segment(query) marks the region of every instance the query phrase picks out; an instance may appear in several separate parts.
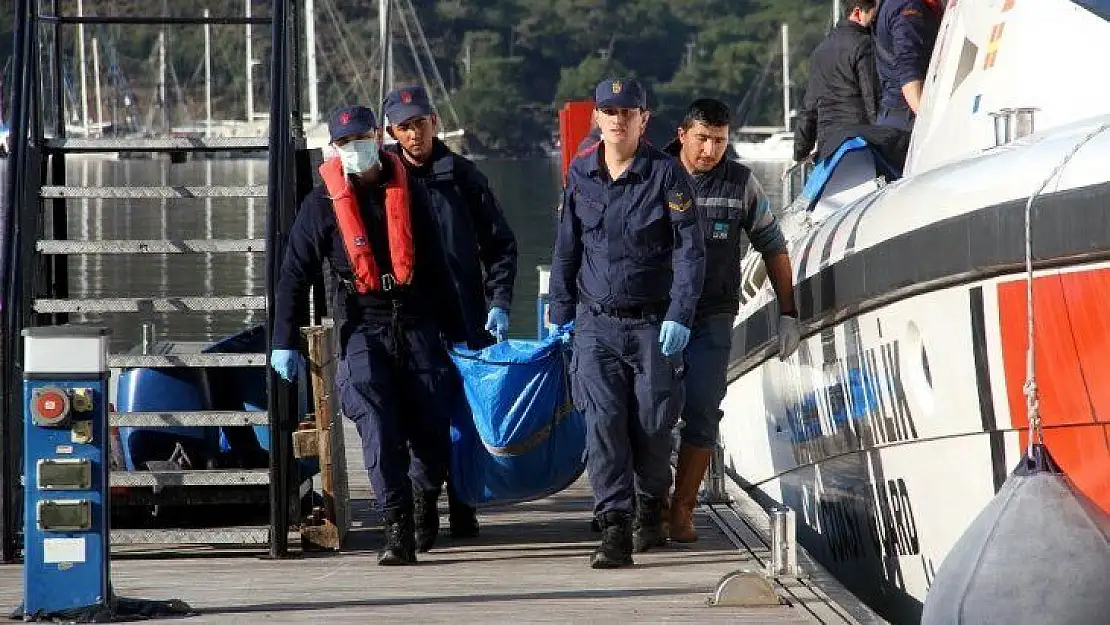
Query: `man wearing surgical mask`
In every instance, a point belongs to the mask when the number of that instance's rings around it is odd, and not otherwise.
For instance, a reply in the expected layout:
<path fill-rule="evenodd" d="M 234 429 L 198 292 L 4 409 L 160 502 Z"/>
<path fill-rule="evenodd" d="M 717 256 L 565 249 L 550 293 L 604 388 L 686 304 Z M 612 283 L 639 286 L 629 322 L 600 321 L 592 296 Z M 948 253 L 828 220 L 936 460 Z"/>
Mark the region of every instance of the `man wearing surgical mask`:
<path fill-rule="evenodd" d="M 304 305 L 308 287 L 327 261 L 335 284 L 334 309 L 342 352 L 335 378 L 344 415 L 353 420 L 361 436 L 365 463 L 386 526 L 386 543 L 377 560 L 380 565 L 415 564 L 416 550 L 412 510 L 414 479 L 419 490 L 438 487 L 446 477 L 450 442 L 447 421 L 454 402 L 447 379 L 451 369 L 439 335 L 460 332 L 461 316 L 450 298 L 444 299 L 446 264 L 426 191 L 410 177 L 399 158 L 380 149 L 381 132 L 373 113 L 363 106 L 341 108 L 329 121 L 330 142 L 338 154 L 319 166 L 323 183 L 307 195 L 293 225 L 283 257 L 276 294 L 270 364 L 285 381 L 292 382 L 304 363 L 299 353 L 295 309 Z"/>

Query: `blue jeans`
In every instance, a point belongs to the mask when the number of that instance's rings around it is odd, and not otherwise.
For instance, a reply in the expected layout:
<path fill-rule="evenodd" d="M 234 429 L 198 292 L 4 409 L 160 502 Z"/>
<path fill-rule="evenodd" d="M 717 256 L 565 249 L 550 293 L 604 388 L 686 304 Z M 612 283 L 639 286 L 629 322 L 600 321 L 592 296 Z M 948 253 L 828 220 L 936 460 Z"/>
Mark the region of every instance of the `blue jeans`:
<path fill-rule="evenodd" d="M 696 321 L 692 329 L 691 338 L 685 350 L 686 373 L 685 378 L 685 405 L 680 436 L 682 444 L 707 449 L 713 449 L 717 443 L 720 419 L 724 416 L 720 406 L 726 391 L 726 375 L 731 349 L 731 335 L 735 315 L 725 313 L 706 317 Z"/>

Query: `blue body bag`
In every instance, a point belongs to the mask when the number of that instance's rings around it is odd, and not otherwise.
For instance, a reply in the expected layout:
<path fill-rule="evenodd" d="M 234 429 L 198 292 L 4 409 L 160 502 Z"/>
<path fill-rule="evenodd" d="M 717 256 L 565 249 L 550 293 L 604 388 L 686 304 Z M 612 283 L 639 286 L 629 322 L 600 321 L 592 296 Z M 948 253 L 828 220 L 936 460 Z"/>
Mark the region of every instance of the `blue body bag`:
<path fill-rule="evenodd" d="M 568 378 L 569 347 L 563 343 L 563 333 L 559 332 L 542 341 L 508 340 L 477 351 L 457 347 L 451 351 L 451 357 L 461 377 L 465 397 L 452 417 L 450 478 L 460 500 L 476 507 L 485 504 L 519 502 L 539 499 L 563 490 L 575 482 L 585 470 L 586 427 L 584 418 L 572 405 Z"/>

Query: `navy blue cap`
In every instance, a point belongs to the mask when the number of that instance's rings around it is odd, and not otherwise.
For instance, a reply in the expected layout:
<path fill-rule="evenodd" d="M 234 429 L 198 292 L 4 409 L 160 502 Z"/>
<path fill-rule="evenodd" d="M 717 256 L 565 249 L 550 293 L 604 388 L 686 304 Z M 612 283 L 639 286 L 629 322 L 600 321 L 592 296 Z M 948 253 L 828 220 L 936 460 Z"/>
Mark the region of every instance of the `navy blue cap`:
<path fill-rule="evenodd" d="M 377 123 L 373 112 L 365 106 L 346 106 L 335 112 L 329 122 L 328 128 L 331 142 L 343 137 L 359 135 L 377 129 Z"/>
<path fill-rule="evenodd" d="M 631 109 L 635 108 L 646 109 L 647 105 L 646 89 L 636 80 L 614 78 L 604 80 L 598 84 L 595 90 L 595 107 L 600 108 L 622 108 Z"/>
<path fill-rule="evenodd" d="M 418 85 L 396 88 L 386 96 L 383 107 L 385 115 L 389 125 L 398 125 L 416 117 L 425 116 L 433 113 L 429 97 L 424 87 Z"/>

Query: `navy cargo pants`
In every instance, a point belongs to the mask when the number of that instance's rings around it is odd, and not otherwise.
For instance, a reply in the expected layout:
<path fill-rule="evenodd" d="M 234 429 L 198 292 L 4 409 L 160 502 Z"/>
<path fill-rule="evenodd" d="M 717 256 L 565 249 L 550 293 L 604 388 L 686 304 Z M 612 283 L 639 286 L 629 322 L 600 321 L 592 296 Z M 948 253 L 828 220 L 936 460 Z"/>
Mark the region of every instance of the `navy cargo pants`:
<path fill-rule="evenodd" d="M 609 511 L 634 512 L 635 494 L 661 499 L 667 496 L 671 480 L 670 459 L 672 443 L 671 434 L 682 405 L 682 360 L 680 354 L 668 358 L 662 354 L 659 341 L 662 317 L 628 318 L 610 315 L 595 307 L 580 305 L 577 310 L 571 367 L 572 394 L 576 407 L 585 417 L 587 425 L 587 472 L 595 498 L 595 514 Z"/>
<path fill-rule="evenodd" d="M 365 465 L 381 511 L 412 511 L 413 482 L 422 490 L 438 489 L 445 480 L 449 463 L 450 441 L 449 420 L 455 385 L 450 383 L 450 365 L 435 325 L 427 321 L 403 321 L 397 324 L 363 325 L 351 334 L 336 376 L 343 411 L 355 424 L 361 436 Z"/>
<path fill-rule="evenodd" d="M 710 450 L 716 446 L 720 422 L 724 412 L 719 408 L 726 392 L 726 375 L 731 349 L 731 334 L 735 316 L 731 314 L 717 314 L 696 320 L 692 328 L 690 340 L 684 352 L 685 366 L 685 407 L 682 413 L 681 443 Z"/>

